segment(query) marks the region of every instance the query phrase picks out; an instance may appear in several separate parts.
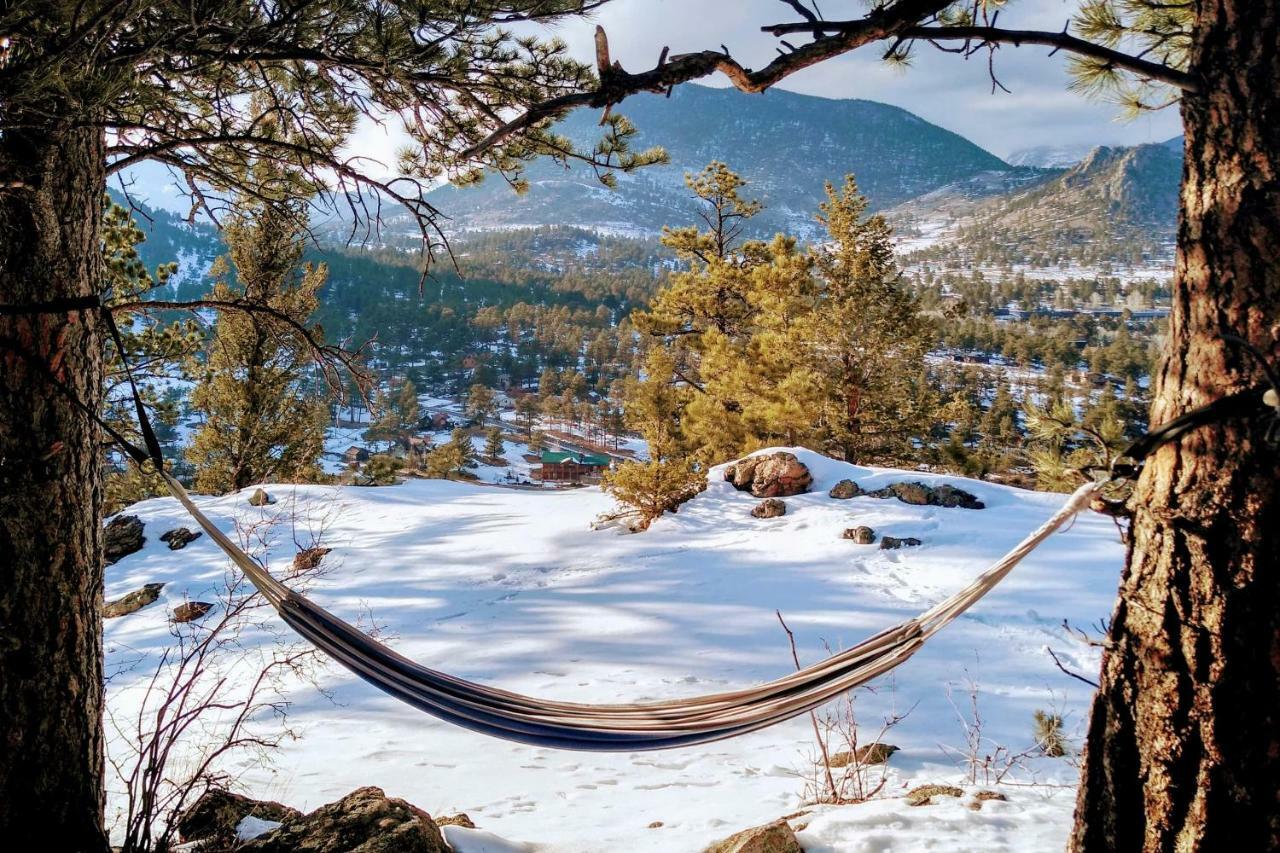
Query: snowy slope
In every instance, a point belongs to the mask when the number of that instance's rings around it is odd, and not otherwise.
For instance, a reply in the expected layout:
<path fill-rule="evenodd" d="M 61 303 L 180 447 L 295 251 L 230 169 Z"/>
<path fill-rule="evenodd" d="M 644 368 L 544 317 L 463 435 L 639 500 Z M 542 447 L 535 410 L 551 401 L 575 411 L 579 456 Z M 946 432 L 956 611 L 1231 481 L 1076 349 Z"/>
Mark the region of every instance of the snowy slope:
<path fill-rule="evenodd" d="M 271 516 L 300 521 L 277 526 L 266 553 L 277 570 L 292 558 L 296 528 L 323 526 L 332 571 L 311 591 L 315 600 L 352 621 L 369 611 L 400 653 L 459 675 L 531 694 L 593 702 L 665 699 L 741 687 L 785 674 L 791 657 L 773 609 L 780 609 L 795 632 L 803 662 L 913 615 L 961 586 L 1057 509 L 1062 497 L 943 477 L 854 467 L 797 449 L 816 475 L 813 493 L 787 499 L 787 516 L 763 522 L 748 514 L 756 501 L 714 475 L 705 493 L 640 536 L 589 530 L 589 521 L 612 504 L 598 489 L 543 493 L 443 481 L 417 481 L 385 488 L 275 487 L 278 504 L 255 510 L 238 494 L 199 502 L 224 529 Z M 457 850 L 697 851 L 713 840 L 799 810 L 812 744 L 811 724 L 803 718 L 734 741 L 667 752 L 604 755 L 558 752 L 491 740 L 448 726 L 387 698 L 333 665 L 320 676 L 329 698 L 302 684 L 292 690 L 291 721 L 302 737 L 281 747 L 271 768 L 248 767 L 241 780 L 249 793 L 309 810 L 363 785 L 377 785 L 438 815 L 465 810 L 481 830 L 446 829 Z M 1079 741 L 1088 689 L 1056 671 L 1044 647 L 1086 672 L 1097 668 L 1093 650 L 1064 636 L 1061 621 L 1086 626 L 1110 613 L 1122 555 L 1111 519 L 1083 517 L 1030 558 L 994 593 L 856 703 L 866 738 L 890 709 L 912 711 L 886 738 L 899 746 L 884 801 L 815 811 L 800 837 L 808 851 L 899 850 L 1061 850 L 1073 807 L 1075 770 L 1070 759 L 1033 758 L 1008 779 L 1036 786 L 1002 786 L 1009 799 L 972 812 L 961 799 L 911 809 L 900 796 L 913 784 L 965 781 L 958 752 L 965 738 L 956 710 L 968 713 L 969 679 L 976 681 L 987 749 L 1029 747 L 1034 709 L 1058 709 Z M 130 508 L 147 523 L 147 546 L 108 569 L 108 599 L 150 582 L 168 581 L 160 603 L 106 624 L 110 710 L 127 716 L 154 659 L 170 640 L 165 614 L 186 595 L 207 599 L 223 581 L 226 562 L 204 536 L 176 555 L 157 540 L 161 532 L 190 522 L 171 499 L 154 499 Z M 836 502 L 825 493 L 842 476 L 870 489 L 901 480 L 958 483 L 987 502 L 984 511 L 919 507 L 865 497 Z M 840 539 L 842 529 L 859 524 L 925 541 L 920 548 L 886 552 Z M 273 642 L 265 629 L 246 632 L 245 644 Z"/>

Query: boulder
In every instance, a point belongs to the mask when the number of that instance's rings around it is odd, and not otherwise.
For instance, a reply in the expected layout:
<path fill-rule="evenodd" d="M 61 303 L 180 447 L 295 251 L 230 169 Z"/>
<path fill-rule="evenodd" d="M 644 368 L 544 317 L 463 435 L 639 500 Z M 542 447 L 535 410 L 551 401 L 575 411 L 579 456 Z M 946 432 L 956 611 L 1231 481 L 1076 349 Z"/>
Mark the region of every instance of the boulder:
<path fill-rule="evenodd" d="M 341 799 L 305 815 L 288 820 L 278 829 L 250 841 L 235 849 L 249 853 L 388 853 L 449 853 L 450 849 L 437 825 L 427 813 L 403 800 L 387 797 L 380 788 L 366 787 L 356 790 Z"/>
<path fill-rule="evenodd" d="M 181 550 L 188 544 L 203 535 L 202 532 L 193 532 L 185 527 L 180 527 L 169 531 L 160 536 L 160 540 L 168 545 L 170 550 Z"/>
<path fill-rule="evenodd" d="M 785 515 L 786 511 L 786 504 L 781 500 L 774 498 L 768 498 L 757 505 L 752 509 L 751 513 L 753 517 L 764 519 L 779 517 Z"/>
<path fill-rule="evenodd" d="M 726 466 L 724 478 L 739 490 L 749 490 L 753 496 L 762 498 L 791 496 L 807 492 L 814 479 L 806 465 L 790 452 L 778 451 L 773 453 L 748 457 Z"/>
<path fill-rule="evenodd" d="M 981 509 L 985 508 L 985 504 L 972 494 L 949 484 L 931 487 L 919 482 L 899 482 L 869 493 L 870 496 L 883 499 L 896 498 L 905 503 L 922 506 L 928 505 L 952 508 Z"/>
<path fill-rule="evenodd" d="M 829 497 L 835 499 L 849 499 L 863 495 L 865 492 L 853 481 L 849 479 L 843 479 L 836 484 L 829 492 Z"/>
<path fill-rule="evenodd" d="M 449 825 L 460 826 L 469 829 L 475 829 L 476 825 L 474 823 L 466 813 L 459 813 L 457 814 L 433 819 L 437 826 L 444 826 Z"/>
<path fill-rule="evenodd" d="M 933 489 L 933 504 L 944 507 L 956 507 L 970 509 L 985 509 L 985 504 L 974 495 L 966 491 L 949 484 L 943 484 Z"/>
<path fill-rule="evenodd" d="M 837 752 L 830 757 L 829 763 L 832 768 L 841 768 L 856 764 L 860 765 L 883 764 L 887 762 L 892 755 L 901 749 L 895 745 L 876 742 L 860 746 L 851 752 L 847 751 Z"/>
<path fill-rule="evenodd" d="M 104 527 L 104 558 L 107 565 L 113 564 L 124 557 L 140 550 L 146 542 L 143 532 L 144 524 L 136 515 L 118 515 Z"/>
<path fill-rule="evenodd" d="M 200 841 L 203 847 L 215 849 L 231 848 L 237 843 L 237 830 L 246 818 L 282 823 L 290 822 L 301 817 L 301 812 L 276 802 L 254 800 L 244 796 L 220 789 L 210 789 L 179 815 L 176 827 L 183 842 Z"/>
<path fill-rule="evenodd" d="M 920 806 L 932 804 L 932 798 L 936 796 L 947 796 L 959 798 L 963 795 L 963 790 L 955 786 L 928 784 L 915 787 L 907 793 L 906 799 L 909 806 Z"/>
<path fill-rule="evenodd" d="M 851 540 L 858 544 L 873 544 L 875 541 L 875 534 L 873 529 L 868 526 L 863 525 L 855 528 L 848 528 L 843 531 L 842 538 Z"/>
<path fill-rule="evenodd" d="M 258 507 L 276 503 L 275 499 L 268 494 L 265 490 L 259 487 L 253 493 L 248 500 L 248 503 L 253 506 Z"/>
<path fill-rule="evenodd" d="M 316 547 L 302 549 L 295 556 L 293 560 L 293 568 L 295 572 L 305 572 L 315 569 L 326 555 L 332 551 L 332 548 Z"/>
<path fill-rule="evenodd" d="M 779 820 L 769 824 L 756 827 L 740 832 L 707 848 L 705 853 L 804 853 L 790 825 L 784 820 Z"/>
<path fill-rule="evenodd" d="M 102 609 L 102 615 L 103 619 L 117 618 L 137 611 L 155 602 L 158 598 L 165 583 L 148 583 L 142 587 L 105 604 Z"/>
<path fill-rule="evenodd" d="M 929 505 L 929 499 L 932 489 L 920 482 L 903 482 L 893 484 L 870 493 L 870 496 L 883 499 L 895 497 L 904 503 L 921 506 Z"/>
<path fill-rule="evenodd" d="M 189 601 L 181 604 L 173 609 L 171 620 L 176 623 L 187 623 L 203 617 L 213 608 L 215 604 L 199 601 Z"/>
<path fill-rule="evenodd" d="M 880 543 L 880 549 L 889 550 L 899 549 L 905 547 L 915 547 L 923 544 L 920 539 L 913 537 L 905 537 L 901 538 L 889 536 L 883 536 Z"/>

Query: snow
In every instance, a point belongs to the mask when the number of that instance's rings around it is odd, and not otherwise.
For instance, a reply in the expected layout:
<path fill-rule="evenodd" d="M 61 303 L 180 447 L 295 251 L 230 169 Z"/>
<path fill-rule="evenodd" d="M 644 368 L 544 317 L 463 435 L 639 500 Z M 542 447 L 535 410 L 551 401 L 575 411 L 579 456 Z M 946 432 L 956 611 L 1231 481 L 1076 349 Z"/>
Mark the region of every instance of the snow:
<path fill-rule="evenodd" d="M 282 826 L 281 822 L 263 819 L 249 815 L 244 817 L 237 825 L 235 829 L 235 834 L 238 841 L 245 842 L 266 834 Z"/>
<path fill-rule="evenodd" d="M 811 493 L 786 499 L 787 515 L 766 521 L 749 516 L 756 499 L 731 487 L 714 468 L 708 490 L 640 535 L 590 530 L 590 521 L 614 502 L 598 489 L 520 490 L 464 482 L 413 480 L 395 487 L 267 486 L 277 504 L 250 508 L 246 492 L 196 501 L 225 530 L 275 518 L 254 537 L 269 566 L 286 566 L 305 532 L 322 530 L 329 570 L 307 594 L 353 623 L 369 615 L 398 653 L 454 674 L 528 694 L 585 702 L 649 701 L 740 688 L 790 672 L 790 650 L 773 611 L 782 611 L 805 663 L 918 613 L 960 588 L 1056 510 L 1063 498 L 951 477 L 853 466 L 795 448 L 816 477 Z M 301 737 L 283 742 L 267 767 L 246 761 L 229 768 L 249 794 L 311 810 L 364 785 L 376 785 L 434 814 L 468 813 L 480 829 L 444 828 L 459 853 L 486 851 L 696 851 L 741 829 L 808 809 L 793 822 L 807 851 L 1062 849 L 1070 824 L 1077 770 L 1073 759 L 1026 758 L 997 786 L 981 770 L 972 782 L 962 756 L 972 691 L 983 721 L 983 750 L 1030 748 L 1034 709 L 1062 714 L 1073 747 L 1078 745 L 1090 696 L 1087 687 L 1056 670 L 1046 647 L 1079 672 L 1097 671 L 1098 651 L 1062 631 L 1063 620 L 1085 628 L 1110 614 L 1123 556 L 1112 519 L 1090 515 L 1048 541 L 990 595 L 893 673 L 856 695 L 862 738 L 874 737 L 887 713 L 911 710 L 884 738 L 899 746 L 880 798 L 860 805 L 806 808 L 803 775 L 812 771 L 813 729 L 804 717 L 728 742 L 656 753 L 602 754 L 559 752 L 493 740 L 449 726 L 387 697 L 332 664 L 317 677 L 325 695 L 309 684 L 290 685 L 289 724 Z M 159 542 L 161 532 L 191 523 L 174 500 L 163 497 L 130 507 L 146 524 L 147 546 L 106 569 L 108 600 L 156 580 L 167 583 L 157 604 L 106 624 L 109 709 L 127 720 L 158 657 L 172 641 L 167 612 L 186 598 L 210 600 L 224 581 L 227 562 L 205 535 L 176 555 Z M 867 497 L 834 501 L 825 492 L 847 476 L 869 491 L 900 480 L 956 483 L 984 500 L 985 510 L 920 507 Z M 920 537 L 922 547 L 890 552 L 840 539 L 841 530 L 864 523 L 885 535 Z M 967 797 L 910 808 L 902 794 L 922 783 L 962 784 Z M 245 647 L 277 642 L 283 627 L 272 617 L 240 636 Z M 974 790 L 998 786 L 1009 799 L 969 809 Z M 107 814 L 118 814 L 123 802 L 113 789 Z"/>

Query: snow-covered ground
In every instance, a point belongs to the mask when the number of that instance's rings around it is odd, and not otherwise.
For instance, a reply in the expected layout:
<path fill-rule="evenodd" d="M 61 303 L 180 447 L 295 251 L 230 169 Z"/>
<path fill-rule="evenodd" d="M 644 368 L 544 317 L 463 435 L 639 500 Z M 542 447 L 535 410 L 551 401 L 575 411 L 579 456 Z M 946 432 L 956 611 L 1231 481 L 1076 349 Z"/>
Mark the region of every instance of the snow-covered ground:
<path fill-rule="evenodd" d="M 396 651 L 451 673 L 531 694 L 590 703 L 658 700 L 742 687 L 786 674 L 793 666 L 774 608 L 786 617 L 805 663 L 917 613 L 961 587 L 1055 510 L 1063 498 L 942 476 L 855 467 L 797 450 L 816 475 L 812 493 L 787 499 L 787 515 L 766 521 L 750 517 L 756 500 L 713 475 L 706 492 L 641 535 L 590 530 L 589 522 L 613 502 L 596 488 L 547 492 L 418 479 L 395 487 L 268 486 L 279 502 L 254 509 L 243 494 L 197 500 L 223 529 L 274 517 L 282 521 L 259 550 L 277 571 L 291 560 L 300 531 L 323 527 L 329 570 L 309 594 L 350 622 L 370 613 Z M 592 754 L 551 751 L 493 740 L 449 726 L 388 698 L 333 664 L 319 676 L 327 697 L 308 684 L 291 687 L 290 722 L 302 737 L 281 746 L 270 766 L 231 766 L 248 793 L 309 810 L 365 785 L 377 785 L 435 814 L 468 813 L 480 829 L 445 828 L 457 851 L 697 851 L 732 832 L 802 810 L 803 777 L 812 771 L 813 729 L 805 717 L 729 742 L 656 753 Z M 917 783 L 968 783 L 961 716 L 971 717 L 971 682 L 983 723 L 981 753 L 1029 748 L 1035 709 L 1062 713 L 1077 745 L 1089 689 L 1055 669 L 1045 647 L 1084 673 L 1097 670 L 1096 651 L 1064 634 L 1062 620 L 1085 627 L 1110 613 L 1122 557 L 1115 527 L 1108 518 L 1082 517 L 1032 555 L 994 592 L 892 674 L 859 693 L 855 704 L 864 739 L 875 735 L 886 713 L 910 711 L 884 738 L 900 747 L 881 798 L 865 804 L 820 808 L 794 821 L 806 851 L 1061 850 L 1070 824 L 1076 772 L 1072 758 L 1029 758 L 999 786 L 1009 799 L 971 811 L 968 798 L 911 808 L 901 796 Z M 128 509 L 146 522 L 147 546 L 107 569 L 107 597 L 113 598 L 149 582 L 167 582 L 159 603 L 106 624 L 109 708 L 126 720 L 156 659 L 171 640 L 166 614 L 186 597 L 213 600 L 228 564 L 205 535 L 175 554 L 159 541 L 160 533 L 191 522 L 172 499 L 154 499 Z M 867 497 L 834 501 L 825 492 L 843 476 L 871 489 L 902 480 L 957 483 L 987 502 L 984 510 L 919 507 Z M 919 548 L 885 551 L 839 538 L 844 528 L 865 524 L 882 534 L 922 538 Z M 277 642 L 269 630 L 247 629 L 245 645 Z M 117 793 L 109 803 L 109 817 L 122 805 Z"/>

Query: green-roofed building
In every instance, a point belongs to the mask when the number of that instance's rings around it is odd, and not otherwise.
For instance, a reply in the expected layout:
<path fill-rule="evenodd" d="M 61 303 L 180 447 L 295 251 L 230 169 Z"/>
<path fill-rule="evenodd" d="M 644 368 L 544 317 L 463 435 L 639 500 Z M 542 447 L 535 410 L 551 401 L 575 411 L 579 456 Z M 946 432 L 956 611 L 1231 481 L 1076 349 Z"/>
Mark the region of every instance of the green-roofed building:
<path fill-rule="evenodd" d="M 580 482 L 585 479 L 599 477 L 610 465 L 611 461 L 608 456 L 574 451 L 554 451 L 544 450 L 540 456 L 541 468 L 533 472 L 535 477 L 546 482 Z"/>

